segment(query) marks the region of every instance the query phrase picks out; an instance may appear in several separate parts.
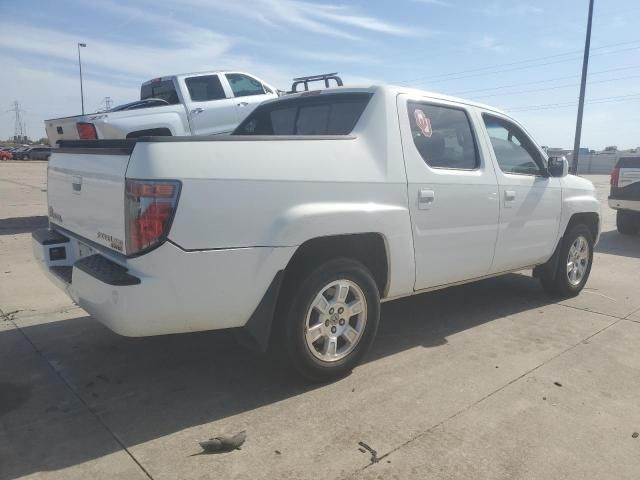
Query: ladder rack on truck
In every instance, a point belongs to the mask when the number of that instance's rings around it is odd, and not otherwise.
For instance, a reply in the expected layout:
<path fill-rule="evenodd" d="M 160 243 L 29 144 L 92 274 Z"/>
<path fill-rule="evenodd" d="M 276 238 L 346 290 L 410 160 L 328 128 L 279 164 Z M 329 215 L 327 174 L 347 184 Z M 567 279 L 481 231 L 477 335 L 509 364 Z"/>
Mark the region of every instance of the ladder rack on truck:
<path fill-rule="evenodd" d="M 309 83 L 311 82 L 324 81 L 325 88 L 330 88 L 330 79 L 336 82 L 337 86 L 343 86 L 343 80 L 338 76 L 337 72 L 332 72 L 334 73 L 329 73 L 309 76 L 299 77 L 293 79 L 293 81 L 290 93 L 298 93 L 298 86 L 303 85 L 305 89 L 300 91 L 309 91 Z"/>

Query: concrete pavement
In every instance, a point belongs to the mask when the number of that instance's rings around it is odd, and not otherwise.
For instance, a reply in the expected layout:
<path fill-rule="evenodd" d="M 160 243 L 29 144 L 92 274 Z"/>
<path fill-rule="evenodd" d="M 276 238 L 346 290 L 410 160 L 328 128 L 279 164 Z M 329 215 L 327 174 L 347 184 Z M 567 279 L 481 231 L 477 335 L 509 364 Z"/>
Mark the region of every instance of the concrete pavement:
<path fill-rule="evenodd" d="M 237 347 L 230 332 L 215 332 L 137 339 L 116 336 L 75 306 L 37 270 L 30 253 L 30 230 L 46 223 L 45 166 L 42 162 L 0 162 L 0 310 L 0 479 L 19 478 L 367 478 L 616 478 L 640 477 L 640 438 L 632 438 L 633 431 L 640 431 L 640 357 L 637 346 L 640 335 L 640 237 L 626 238 L 613 231 L 613 214 L 605 207 L 604 231 L 587 289 L 575 299 L 554 304 L 528 274 L 514 274 L 385 304 L 379 335 L 366 362 L 345 379 L 325 386 L 308 386 L 292 378 L 275 363 Z M 199 440 L 245 429 L 248 437 L 243 449 L 222 455 L 196 456 Z M 606 199 L 607 177 L 593 177 Z M 376 455 L 358 445 L 360 441 L 376 451 Z"/>

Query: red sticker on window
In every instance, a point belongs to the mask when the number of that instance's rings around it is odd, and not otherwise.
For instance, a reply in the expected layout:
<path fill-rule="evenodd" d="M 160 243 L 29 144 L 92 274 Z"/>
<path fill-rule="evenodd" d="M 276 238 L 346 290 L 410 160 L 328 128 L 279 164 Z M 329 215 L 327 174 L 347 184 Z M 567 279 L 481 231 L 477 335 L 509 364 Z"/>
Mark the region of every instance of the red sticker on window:
<path fill-rule="evenodd" d="M 430 120 L 426 116 L 423 111 L 419 109 L 415 109 L 414 112 L 415 121 L 417 126 L 425 137 L 432 137 L 432 129 Z"/>

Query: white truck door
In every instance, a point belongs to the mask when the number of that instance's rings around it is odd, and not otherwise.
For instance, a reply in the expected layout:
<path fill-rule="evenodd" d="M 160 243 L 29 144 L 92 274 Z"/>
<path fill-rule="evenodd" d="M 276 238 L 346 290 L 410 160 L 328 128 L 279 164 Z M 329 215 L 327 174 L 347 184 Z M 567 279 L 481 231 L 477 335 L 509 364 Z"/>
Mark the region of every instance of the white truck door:
<path fill-rule="evenodd" d="M 185 103 L 192 135 L 211 135 L 231 132 L 239 124 L 236 108 L 236 100 L 226 95 L 219 74 L 206 74 L 188 77 L 183 80 L 184 84 L 183 89 L 186 93 Z"/>
<path fill-rule="evenodd" d="M 490 112 L 483 112 L 482 117 L 486 130 L 486 141 L 492 154 L 500 191 L 500 212 L 499 231 L 492 273 L 500 272 L 542 263 L 550 258 L 556 246 L 561 213 L 562 195 L 560 179 L 547 176 L 544 157 L 541 151 L 520 126 L 506 117 Z"/>
<path fill-rule="evenodd" d="M 226 73 L 225 76 L 235 100 L 239 124 L 243 120 L 261 103 L 266 100 L 277 96 L 270 87 L 265 85 L 257 79 L 249 75 L 241 73 Z"/>
<path fill-rule="evenodd" d="M 499 210 L 497 182 L 492 162 L 486 158 L 479 144 L 476 130 L 473 126 L 474 111 L 469 107 L 451 102 L 401 95 L 397 99 L 408 184 L 408 194 L 414 242 L 416 275 L 415 290 L 453 283 L 487 275 L 491 267 L 496 239 Z"/>

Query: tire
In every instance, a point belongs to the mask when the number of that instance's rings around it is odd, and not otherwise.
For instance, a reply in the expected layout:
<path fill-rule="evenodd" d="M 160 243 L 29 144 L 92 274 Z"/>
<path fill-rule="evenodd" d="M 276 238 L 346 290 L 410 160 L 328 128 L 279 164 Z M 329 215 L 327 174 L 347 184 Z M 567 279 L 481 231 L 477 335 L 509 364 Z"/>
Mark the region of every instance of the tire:
<path fill-rule="evenodd" d="M 371 272 L 359 262 L 346 258 L 336 258 L 328 261 L 306 272 L 294 275 L 286 281 L 280 294 L 277 318 L 274 333 L 277 337 L 273 343 L 280 357 L 299 374 L 312 381 L 326 381 L 345 376 L 358 364 L 372 344 L 378 327 L 380 314 L 380 300 L 377 286 Z"/>
<path fill-rule="evenodd" d="M 570 228 L 563 237 L 558 259 L 558 264 L 555 272 L 545 271 L 540 278 L 543 288 L 554 297 L 569 298 L 578 295 L 585 285 L 589 277 L 593 260 L 593 238 L 591 232 L 585 224 L 577 224 Z"/>
<path fill-rule="evenodd" d="M 618 232 L 624 235 L 633 235 L 637 234 L 640 226 L 640 216 L 637 216 L 630 212 L 623 210 L 617 210 L 616 215 L 616 224 Z"/>

